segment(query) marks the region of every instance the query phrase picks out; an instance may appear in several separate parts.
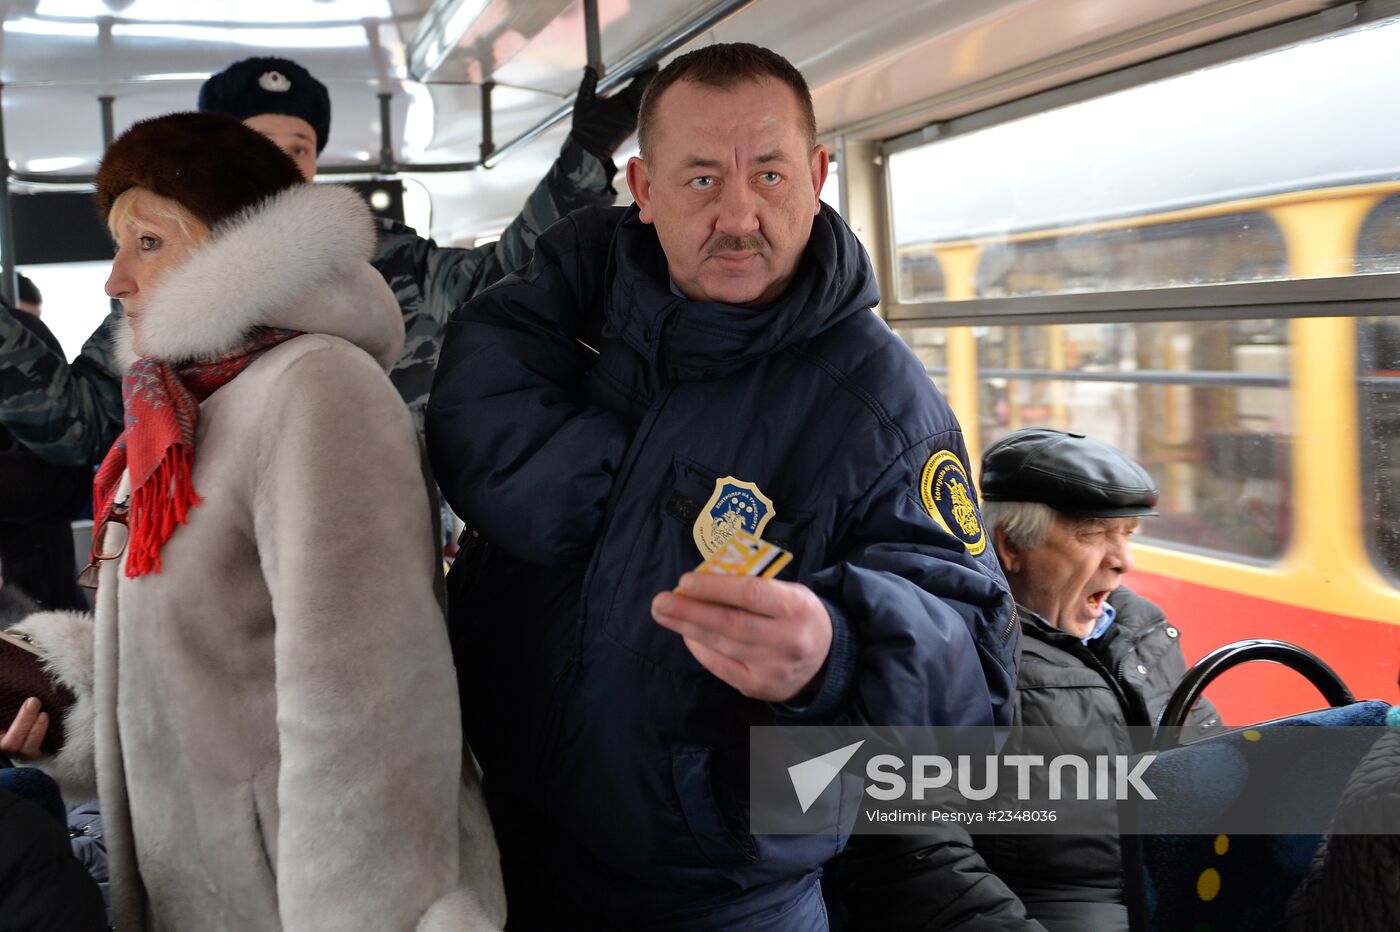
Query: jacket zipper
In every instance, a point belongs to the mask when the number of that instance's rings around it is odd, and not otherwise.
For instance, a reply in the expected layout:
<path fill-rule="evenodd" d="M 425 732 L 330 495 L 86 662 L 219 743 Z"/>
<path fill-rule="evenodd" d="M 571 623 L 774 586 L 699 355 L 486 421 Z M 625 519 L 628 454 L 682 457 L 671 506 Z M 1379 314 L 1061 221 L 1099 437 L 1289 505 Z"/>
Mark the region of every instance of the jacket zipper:
<path fill-rule="evenodd" d="M 1055 639 L 1049 639 L 1049 643 L 1087 662 L 1104 679 L 1117 700 L 1124 715 L 1125 725 L 1151 725 L 1151 721 L 1138 721 L 1132 704 L 1114 672 L 1095 653 L 1073 636 L 1059 632 L 1054 632 L 1064 641 L 1058 644 Z"/>
<path fill-rule="evenodd" d="M 554 678 L 544 726 L 544 736 L 535 775 L 535 785 L 543 790 L 545 768 L 552 759 L 560 738 L 562 716 L 559 711 L 562 694 L 578 665 L 581 658 L 584 634 L 584 626 L 588 608 L 588 593 L 597 569 L 599 554 L 610 527 L 614 505 L 626 486 L 651 430 L 672 389 L 668 387 L 661 392 L 644 417 L 637 431 L 638 440 L 632 446 L 620 470 L 607 504 L 603 524 L 599 531 L 598 542 L 581 586 L 580 601 L 573 648 Z"/>
<path fill-rule="evenodd" d="M 1130 656 L 1138 653 L 1138 647 L 1145 639 L 1159 628 L 1164 628 L 1167 622 L 1163 621 L 1154 622 L 1152 626 L 1142 631 L 1132 640 L 1130 651 L 1126 652 L 1118 661 L 1115 671 L 1115 675 L 1120 678 L 1124 675 L 1125 669 L 1129 661 Z"/>
<path fill-rule="evenodd" d="M 615 505 L 629 482 L 636 464 L 659 415 L 673 390 L 669 387 L 662 390 L 643 418 L 637 432 L 637 440 L 633 443 L 621 468 L 606 507 L 603 524 L 600 528 L 597 545 L 582 584 L 575 647 L 561 674 L 571 669 L 581 654 L 585 621 L 589 603 L 589 591 L 598 568 L 598 557 L 611 525 Z"/>
<path fill-rule="evenodd" d="M 1001 634 L 1001 641 L 1003 645 L 1006 644 L 1019 620 L 1019 611 L 1013 600 L 1013 605 L 1011 617 Z"/>

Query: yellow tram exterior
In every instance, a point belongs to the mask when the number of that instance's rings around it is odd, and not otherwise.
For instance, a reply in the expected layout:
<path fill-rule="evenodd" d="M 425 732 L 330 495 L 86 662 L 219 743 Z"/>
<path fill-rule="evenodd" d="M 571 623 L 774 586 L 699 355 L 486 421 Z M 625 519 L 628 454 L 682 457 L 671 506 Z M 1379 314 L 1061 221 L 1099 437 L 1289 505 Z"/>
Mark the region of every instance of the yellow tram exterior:
<path fill-rule="evenodd" d="M 1400 468 L 1400 416 L 1400 384 L 1400 362 L 1391 357 L 1363 372 L 1358 351 L 1359 329 L 1397 326 L 1385 320 L 1338 316 L 1319 306 L 1319 316 L 1273 322 L 1287 334 L 1281 349 L 1249 358 L 1272 358 L 1285 393 L 1274 392 L 1278 419 L 1291 426 L 1273 453 L 1288 490 L 1277 553 L 1234 555 L 1195 545 L 1188 534 L 1174 541 L 1154 540 L 1153 518 L 1143 528 L 1129 585 L 1160 604 L 1182 627 L 1188 661 L 1230 641 L 1251 637 L 1274 637 L 1308 647 L 1338 671 L 1356 695 L 1400 701 L 1400 578 L 1400 556 L 1378 552 L 1373 537 L 1378 524 L 1394 549 L 1396 512 L 1389 481 Z M 1400 232 L 1400 182 L 1388 181 L 1271 194 L 1083 225 L 977 239 L 905 245 L 897 253 L 903 294 L 929 285 L 912 279 L 934 267 L 943 300 L 964 301 L 989 296 L 985 266 L 991 250 L 1060 253 L 1086 239 L 1162 238 L 1228 218 L 1268 218 L 1240 223 L 1241 228 L 1272 226 L 1268 234 L 1282 243 L 1281 268 L 1259 270 L 1258 277 L 1323 278 L 1369 271 L 1357 245 L 1367 238 L 1385 240 L 1387 256 Z M 1165 503 L 1191 489 L 1175 489 L 1173 450 L 1181 450 L 1182 417 L 1212 420 L 1211 405 L 1181 403 L 1192 381 L 1189 360 L 1168 360 L 1167 369 L 1181 368 L 1181 384 L 1158 382 L 1160 417 L 1140 417 L 1130 437 L 1107 435 L 1075 418 L 1075 404 L 1054 374 L 1075 369 L 1069 323 L 1038 327 L 1039 405 L 992 400 L 977 327 L 948 327 L 938 338 L 930 370 L 960 417 L 973 456 L 1004 432 L 1031 425 L 1081 430 L 1120 444 L 1156 468 Z M 1318 701 L 1306 684 L 1285 670 L 1264 668 L 1233 673 L 1209 690 L 1229 721 L 1255 721 L 1311 707 Z M 1007 290 L 1004 281 L 992 296 L 1074 290 L 1056 279 L 1052 258 Z M 1208 265 L 1251 248 L 1240 236 L 1222 244 L 1217 236 L 1195 261 Z M 996 375 L 1011 385 L 1024 362 L 1010 349 Z M 1198 437 L 1240 415 L 1237 409 L 1193 430 Z M 1395 394 L 1375 393 L 1384 406 L 1365 405 L 1365 393 L 1377 384 Z M 1251 391 L 1262 398 L 1267 388 L 1229 389 L 1238 398 Z M 1093 375 L 1101 383 L 1117 378 L 1110 372 Z M 1216 509 L 1245 506 L 1233 501 Z M 1379 483 L 1374 473 L 1390 469 Z"/>

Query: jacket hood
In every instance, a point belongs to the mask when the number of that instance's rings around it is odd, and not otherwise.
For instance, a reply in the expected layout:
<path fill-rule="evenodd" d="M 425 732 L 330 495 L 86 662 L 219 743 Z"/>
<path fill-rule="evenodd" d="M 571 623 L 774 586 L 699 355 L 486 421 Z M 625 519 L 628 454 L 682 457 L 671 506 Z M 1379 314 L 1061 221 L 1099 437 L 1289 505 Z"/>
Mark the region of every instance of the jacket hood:
<path fill-rule="evenodd" d="M 404 340 L 403 318 L 390 288 L 370 264 L 377 237 L 371 213 L 358 194 L 346 187 L 300 184 L 270 198 L 214 229 L 213 236 L 160 281 L 141 318 L 143 351 L 174 363 L 216 356 L 237 345 L 247 332 L 261 325 L 338 336 L 367 351 L 387 372 L 401 353 Z M 118 357 L 124 367 L 134 361 L 128 319 L 121 317 L 114 339 Z"/>
<path fill-rule="evenodd" d="M 688 299 L 673 292 L 667 261 L 653 226 L 642 222 L 635 206 L 629 208 L 615 232 L 611 253 L 608 318 L 608 332 L 617 334 L 645 357 L 661 364 L 671 379 L 697 381 L 718 378 L 755 360 L 814 337 L 854 313 L 872 308 L 879 300 L 878 285 L 867 253 L 839 215 L 823 202 L 793 283 L 770 305 L 751 308 Z"/>

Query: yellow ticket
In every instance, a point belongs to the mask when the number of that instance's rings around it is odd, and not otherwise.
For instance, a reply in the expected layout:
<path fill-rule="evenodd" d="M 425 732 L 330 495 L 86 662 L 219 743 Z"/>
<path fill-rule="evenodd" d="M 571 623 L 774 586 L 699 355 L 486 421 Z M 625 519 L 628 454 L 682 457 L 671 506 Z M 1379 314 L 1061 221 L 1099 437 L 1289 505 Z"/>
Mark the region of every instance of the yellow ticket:
<path fill-rule="evenodd" d="M 697 568 L 696 572 L 717 575 L 735 575 L 773 578 L 793 559 L 791 553 L 776 545 L 762 540 L 742 530 L 736 530 L 721 549 L 710 556 Z"/>

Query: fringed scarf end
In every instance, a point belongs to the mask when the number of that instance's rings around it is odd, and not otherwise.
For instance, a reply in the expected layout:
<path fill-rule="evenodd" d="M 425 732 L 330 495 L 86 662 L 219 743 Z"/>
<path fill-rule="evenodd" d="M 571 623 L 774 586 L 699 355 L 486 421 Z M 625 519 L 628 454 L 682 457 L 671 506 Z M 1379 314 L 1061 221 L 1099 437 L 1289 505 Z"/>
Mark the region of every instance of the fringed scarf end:
<path fill-rule="evenodd" d="M 161 568 L 160 549 L 178 524 L 186 524 L 189 509 L 201 503 L 192 483 L 193 446 L 181 443 L 168 448 L 157 467 L 145 483 L 133 490 L 130 513 L 130 536 L 125 574 L 130 579 L 150 573 L 159 573 Z"/>

